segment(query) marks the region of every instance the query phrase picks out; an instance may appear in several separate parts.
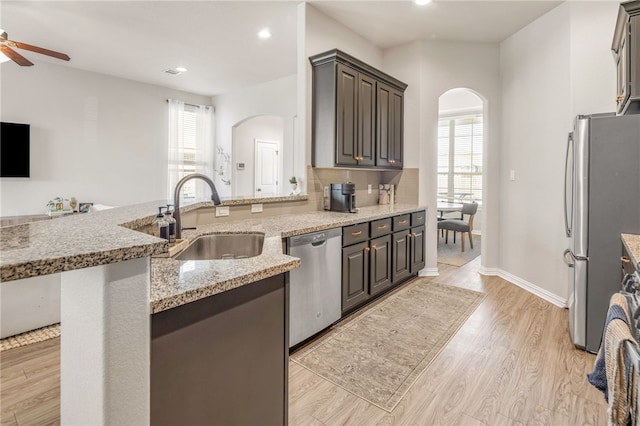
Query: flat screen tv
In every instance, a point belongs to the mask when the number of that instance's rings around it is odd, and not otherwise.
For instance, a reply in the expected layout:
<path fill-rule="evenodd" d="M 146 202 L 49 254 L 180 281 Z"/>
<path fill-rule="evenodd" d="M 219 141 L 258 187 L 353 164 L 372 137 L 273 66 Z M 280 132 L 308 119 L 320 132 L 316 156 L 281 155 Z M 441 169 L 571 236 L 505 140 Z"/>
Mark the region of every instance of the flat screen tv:
<path fill-rule="evenodd" d="M 24 124 L 1 122 L 0 125 L 0 177 L 26 178 L 30 177 L 30 124 Z"/>

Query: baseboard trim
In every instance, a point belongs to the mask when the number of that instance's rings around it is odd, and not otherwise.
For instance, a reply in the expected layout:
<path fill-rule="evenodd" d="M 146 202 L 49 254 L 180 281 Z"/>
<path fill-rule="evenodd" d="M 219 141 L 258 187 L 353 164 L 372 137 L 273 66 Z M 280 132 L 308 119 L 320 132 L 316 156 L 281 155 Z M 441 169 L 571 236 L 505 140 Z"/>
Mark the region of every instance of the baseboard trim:
<path fill-rule="evenodd" d="M 565 308 L 569 305 L 567 299 L 558 296 L 538 286 L 512 274 L 499 268 L 489 268 L 481 267 L 479 273 L 483 275 L 497 276 L 551 303 L 561 308 Z"/>
<path fill-rule="evenodd" d="M 439 272 L 437 267 L 435 268 L 424 268 L 418 272 L 418 276 L 423 277 L 428 277 L 439 276 Z"/>

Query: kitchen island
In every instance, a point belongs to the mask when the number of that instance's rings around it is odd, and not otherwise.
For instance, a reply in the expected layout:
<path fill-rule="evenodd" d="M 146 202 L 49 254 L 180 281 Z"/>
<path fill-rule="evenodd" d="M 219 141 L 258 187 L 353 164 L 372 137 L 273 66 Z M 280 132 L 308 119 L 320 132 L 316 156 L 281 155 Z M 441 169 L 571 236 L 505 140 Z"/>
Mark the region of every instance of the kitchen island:
<path fill-rule="evenodd" d="M 167 242 L 134 230 L 153 224 L 155 209 L 165 201 L 160 201 L 0 229 L 2 251 L 0 270 L 3 282 L 61 272 L 63 336 L 61 351 L 62 374 L 61 381 L 61 423 L 132 423 L 149 424 L 151 315 L 186 306 L 193 302 L 209 299 L 215 295 L 285 274 L 298 266 L 300 261 L 283 253 L 282 238 L 420 210 L 419 206 L 405 205 L 364 207 L 357 213 L 315 212 L 205 225 L 194 231 L 185 231 L 185 237 L 192 239 L 202 234 L 224 232 L 265 232 L 265 241 L 262 254 L 248 259 L 179 262 L 170 258 L 150 258 L 167 250 Z M 187 206 L 183 212 L 194 208 Z"/>

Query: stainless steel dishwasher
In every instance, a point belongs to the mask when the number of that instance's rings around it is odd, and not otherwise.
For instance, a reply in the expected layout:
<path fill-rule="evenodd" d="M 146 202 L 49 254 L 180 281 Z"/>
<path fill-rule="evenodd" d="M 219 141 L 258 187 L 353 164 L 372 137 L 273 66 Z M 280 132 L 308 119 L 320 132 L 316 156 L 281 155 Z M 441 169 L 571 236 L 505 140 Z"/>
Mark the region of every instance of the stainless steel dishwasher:
<path fill-rule="evenodd" d="M 288 254 L 301 259 L 301 267 L 290 271 L 290 318 L 289 347 L 296 345 L 339 320 L 341 315 L 341 228 L 327 230 L 287 238 L 287 248 Z"/>

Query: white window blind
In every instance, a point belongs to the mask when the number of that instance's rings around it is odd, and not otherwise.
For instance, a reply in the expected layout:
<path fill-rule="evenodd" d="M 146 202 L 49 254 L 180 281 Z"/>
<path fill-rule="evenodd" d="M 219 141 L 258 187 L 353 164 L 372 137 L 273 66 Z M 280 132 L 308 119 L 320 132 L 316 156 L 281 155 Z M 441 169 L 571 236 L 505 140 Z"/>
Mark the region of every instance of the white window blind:
<path fill-rule="evenodd" d="M 190 105 L 180 101 L 169 100 L 169 154 L 168 169 L 169 173 L 168 186 L 168 200 L 173 199 L 173 191 L 178 181 L 183 177 L 192 173 L 200 173 L 213 177 L 213 132 L 214 114 L 212 108 L 202 105 Z M 198 180 L 190 180 L 183 185 L 181 192 L 181 199 L 188 201 L 204 199 L 210 189 Z"/>
<path fill-rule="evenodd" d="M 439 120 L 438 135 L 438 198 L 453 201 L 469 201 L 474 200 L 478 202 L 482 201 L 483 125 L 482 114 L 468 116 L 443 118 Z"/>

